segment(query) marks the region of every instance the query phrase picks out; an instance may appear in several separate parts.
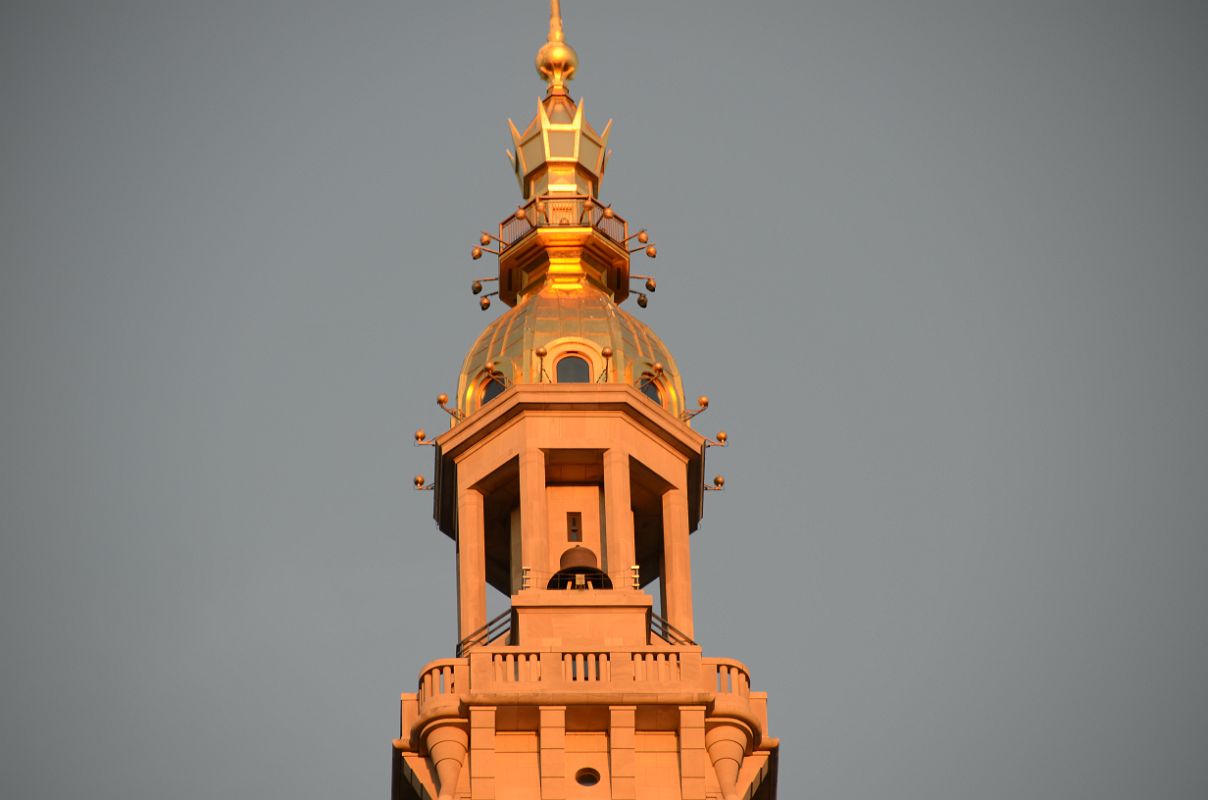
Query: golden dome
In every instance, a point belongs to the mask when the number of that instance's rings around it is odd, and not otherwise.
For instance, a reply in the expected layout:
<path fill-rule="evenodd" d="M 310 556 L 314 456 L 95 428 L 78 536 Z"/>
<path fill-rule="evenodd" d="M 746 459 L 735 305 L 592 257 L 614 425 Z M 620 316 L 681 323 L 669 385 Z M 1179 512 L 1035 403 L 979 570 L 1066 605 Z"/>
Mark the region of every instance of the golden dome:
<path fill-rule="evenodd" d="M 559 362 L 571 356 L 586 362 L 587 368 L 573 382 L 597 382 L 620 383 L 634 386 L 675 416 L 684 410 L 682 381 L 671 353 L 650 327 L 618 307 L 608 295 L 590 283 L 570 292 L 548 279 L 540 290 L 527 292 L 515 306 L 488 325 L 471 348 L 463 364 L 458 387 L 457 406 L 462 413 L 469 416 L 503 388 L 520 383 L 558 382 L 560 372 L 565 380 L 571 378 L 572 369 L 560 369 Z"/>

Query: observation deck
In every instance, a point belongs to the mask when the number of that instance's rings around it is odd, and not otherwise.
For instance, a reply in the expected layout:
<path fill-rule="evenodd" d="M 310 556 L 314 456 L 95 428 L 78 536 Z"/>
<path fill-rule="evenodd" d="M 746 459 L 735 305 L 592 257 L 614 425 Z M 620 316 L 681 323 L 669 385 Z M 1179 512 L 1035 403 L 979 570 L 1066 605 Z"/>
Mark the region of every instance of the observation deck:
<path fill-rule="evenodd" d="M 423 729 L 441 718 L 466 718 L 473 706 L 625 705 L 630 706 L 704 705 L 707 718 L 727 718 L 747 725 L 757 749 L 773 748 L 774 742 L 764 740 L 767 727 L 767 693 L 750 691 L 750 675 L 744 663 L 732 659 L 703 657 L 699 646 L 597 647 L 592 648 L 530 647 L 491 644 L 472 651 L 465 657 L 434 660 L 420 671 L 416 693 L 401 696 L 401 749 L 408 750 L 420 742 Z"/>
<path fill-rule="evenodd" d="M 562 194 L 545 194 L 532 199 L 499 223 L 497 237 L 499 264 L 499 299 L 508 306 L 514 306 L 530 287 L 540 287 L 547 274 L 576 287 L 583 278 L 595 283 L 609 293 L 615 303 L 622 303 L 629 295 L 630 263 L 629 242 L 634 238 L 645 239 L 644 235 L 630 235 L 628 222 L 609 207 L 590 195 Z M 475 249 L 476 258 L 483 251 Z"/>

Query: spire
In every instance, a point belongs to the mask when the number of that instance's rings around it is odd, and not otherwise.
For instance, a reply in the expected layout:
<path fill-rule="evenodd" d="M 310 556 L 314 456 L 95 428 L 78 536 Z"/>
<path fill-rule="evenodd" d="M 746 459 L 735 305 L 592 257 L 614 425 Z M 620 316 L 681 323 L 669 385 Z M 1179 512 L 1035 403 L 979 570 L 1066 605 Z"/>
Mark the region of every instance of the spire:
<path fill-rule="evenodd" d="M 551 0 L 551 10 L 550 31 L 548 40 L 552 42 L 564 42 L 564 37 L 563 24 L 561 14 L 559 0 Z"/>
<path fill-rule="evenodd" d="M 551 0 L 550 28 L 547 41 L 536 54 L 535 63 L 539 75 L 548 83 L 548 95 L 566 95 L 565 83 L 571 80 L 578 65 L 578 57 L 573 48 L 566 43 L 559 0 Z"/>
<path fill-rule="evenodd" d="M 599 134 L 585 119 L 582 101 L 577 102 L 567 93 L 566 84 L 573 77 L 578 65 L 578 57 L 573 48 L 566 42 L 559 0 L 551 0 L 548 39 L 536 54 L 535 63 L 538 73 L 548 84 L 547 96 L 537 101 L 537 114 L 526 128 L 520 130 L 509 120 L 514 149 L 507 152 L 525 200 L 547 195 L 598 197 L 600 184 L 611 151 L 607 147 L 611 119 Z"/>

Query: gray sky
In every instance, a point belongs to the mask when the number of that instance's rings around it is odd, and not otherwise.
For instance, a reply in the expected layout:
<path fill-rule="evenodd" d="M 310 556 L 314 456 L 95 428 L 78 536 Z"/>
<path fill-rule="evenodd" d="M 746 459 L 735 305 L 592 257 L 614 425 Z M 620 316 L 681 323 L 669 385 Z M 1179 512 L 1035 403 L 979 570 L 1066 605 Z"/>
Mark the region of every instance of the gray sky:
<path fill-rule="evenodd" d="M 729 3 L 566 0 L 567 32 L 582 61 L 573 89 L 596 126 L 616 116 L 605 198 L 655 235 L 659 290 L 642 316 L 675 352 L 689 392 L 713 398 L 699 426 L 733 438 L 709 463 L 729 479 L 693 540 L 698 637 L 709 654 L 742 658 L 770 697 L 773 732 L 783 738 L 781 796 L 841 800 L 1198 799 L 1208 796 L 1208 420 L 1207 10 L 1198 2 L 851 0 Z M 383 798 L 398 700 L 426 661 L 449 654 L 455 635 L 452 553 L 410 477 L 430 470 L 430 451 L 411 448 L 411 430 L 443 426 L 434 395 L 453 389 L 461 357 L 488 319 L 468 292 L 474 236 L 513 209 L 519 195 L 505 161 L 506 117 L 527 122 L 542 88 L 531 66 L 546 26 L 543 1 L 8 2 L 0 10 L 0 791 L 5 798 Z"/>

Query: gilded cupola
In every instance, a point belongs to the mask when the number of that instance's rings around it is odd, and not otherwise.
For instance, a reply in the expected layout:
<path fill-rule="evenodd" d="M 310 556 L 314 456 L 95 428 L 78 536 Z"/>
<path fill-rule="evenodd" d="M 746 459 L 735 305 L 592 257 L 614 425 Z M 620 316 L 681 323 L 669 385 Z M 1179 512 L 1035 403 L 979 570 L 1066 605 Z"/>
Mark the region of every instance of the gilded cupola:
<path fill-rule="evenodd" d="M 683 384 L 671 354 L 651 329 L 619 306 L 629 298 L 631 280 L 644 281 L 645 292 L 653 292 L 657 285 L 651 276 L 631 274 L 631 255 L 641 252 L 653 259 L 657 252 L 644 229 L 631 232 L 629 223 L 599 198 L 600 184 L 610 152 L 607 148 L 611 119 L 600 134 L 586 121 L 583 102 L 572 99 L 565 86 L 578 69 L 578 56 L 566 41 L 559 2 L 552 0 L 549 35 L 534 60 L 539 74 L 548 86 L 545 98 L 538 101 L 536 115 L 522 133 L 509 119 L 514 148 L 508 152 L 525 201 L 492 232 L 484 231 L 472 257 L 479 259 L 485 251 L 499 257 L 499 274 L 474 281 L 473 289 L 485 311 L 491 307 L 492 296 L 511 308 L 487 326 L 467 354 L 459 381 L 454 420 L 466 417 L 517 383 L 621 383 L 631 385 L 675 416 L 685 413 Z M 645 307 L 648 295 L 639 292 L 638 305 Z"/>

